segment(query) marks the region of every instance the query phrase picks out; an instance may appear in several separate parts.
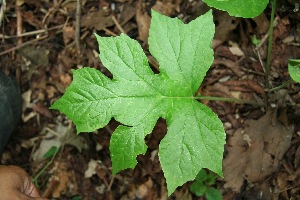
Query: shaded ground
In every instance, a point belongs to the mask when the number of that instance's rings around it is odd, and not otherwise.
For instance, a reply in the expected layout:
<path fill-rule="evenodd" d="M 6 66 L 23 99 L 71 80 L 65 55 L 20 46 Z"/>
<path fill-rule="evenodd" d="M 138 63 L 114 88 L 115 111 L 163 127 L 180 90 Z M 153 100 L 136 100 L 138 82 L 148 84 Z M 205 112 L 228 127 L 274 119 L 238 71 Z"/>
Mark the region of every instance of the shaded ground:
<path fill-rule="evenodd" d="M 26 169 L 32 176 L 36 176 L 51 160 L 42 158 L 51 146 L 56 145 L 60 147 L 51 164 L 38 178 L 40 189 L 45 197 L 60 199 L 167 199 L 166 185 L 157 155 L 159 142 L 167 132 L 164 119 L 159 120 L 152 134 L 147 137 L 146 141 L 149 148 L 145 156 L 138 156 L 138 166 L 133 170 L 125 170 L 115 176 L 111 176 L 111 164 L 109 152 L 109 138 L 118 124 L 113 121 L 106 127 L 93 133 L 86 133 L 76 136 L 73 124 L 57 111 L 47 109 L 51 104 L 61 96 L 72 79 L 71 70 L 86 66 L 97 68 L 105 74 L 111 76 L 98 59 L 98 47 L 93 33 L 110 36 L 124 32 L 133 38 L 138 39 L 147 54 L 154 71 L 158 72 L 159 66 L 149 54 L 147 40 L 150 18 L 149 13 L 152 8 L 168 16 L 179 17 L 186 23 L 209 10 L 201 1 L 174 0 L 156 1 L 95 0 L 82 1 L 80 6 L 74 1 L 57 0 L 52 2 L 46 1 L 19 0 L 7 2 L 6 14 L 0 34 L 1 41 L 0 50 L 0 66 L 7 73 L 15 75 L 22 91 L 24 101 L 22 121 L 8 145 L 2 157 L 1 163 L 18 165 Z M 214 11 L 216 31 L 213 47 L 215 51 L 215 60 L 199 91 L 202 95 L 235 98 L 251 101 L 253 104 L 242 104 L 214 101 L 202 101 L 215 111 L 224 123 L 227 135 L 227 142 L 223 166 L 225 178 L 218 180 L 215 186 L 221 191 L 224 199 L 300 199 L 300 89 L 299 84 L 293 82 L 281 89 L 269 93 L 265 85 L 264 66 L 266 62 L 270 7 L 264 13 L 255 19 L 243 19 L 231 17 L 224 12 Z M 279 0 L 276 14 L 271 61 L 270 81 L 271 87 L 276 87 L 290 79 L 287 69 L 288 58 L 300 58 L 300 11 L 295 10 L 295 4 Z M 190 182 L 177 189 L 170 199 L 204 199 L 197 197 L 189 191 Z M 268 108 L 264 107 L 267 102 Z M 254 38 L 258 39 L 256 44 Z"/>

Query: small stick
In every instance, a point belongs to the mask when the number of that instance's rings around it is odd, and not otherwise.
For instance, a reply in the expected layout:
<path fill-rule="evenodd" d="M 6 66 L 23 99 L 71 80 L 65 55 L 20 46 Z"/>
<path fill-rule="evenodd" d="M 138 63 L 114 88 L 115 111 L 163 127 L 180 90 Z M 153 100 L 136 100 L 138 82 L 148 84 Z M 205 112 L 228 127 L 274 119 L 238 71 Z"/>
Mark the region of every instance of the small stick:
<path fill-rule="evenodd" d="M 2 24 L 2 20 L 5 12 L 6 6 L 6 0 L 3 0 L 2 3 L 2 5 L 0 9 L 0 28 Z"/>
<path fill-rule="evenodd" d="M 270 32 L 268 31 L 263 37 L 260 42 L 256 47 L 255 50 L 258 50 L 260 47 L 261 49 L 261 47 L 267 40 L 269 36 Z M 274 24 L 277 24 L 277 22 L 279 19 L 279 17 L 277 16 L 274 21 Z"/>
<path fill-rule="evenodd" d="M 31 44 L 37 41 L 44 39 L 48 37 L 46 34 L 45 36 L 37 38 L 33 40 L 23 43 L 22 44 L 7 50 L 0 53 L 0 56 L 16 50 L 21 48 L 29 44 Z"/>
<path fill-rule="evenodd" d="M 112 15 L 112 19 L 114 22 L 116 26 L 119 30 L 121 33 L 126 34 L 126 33 L 119 23 L 115 17 L 115 16 Z"/>
<path fill-rule="evenodd" d="M 267 32 L 263 37 L 260 42 L 256 47 L 255 50 L 259 50 L 257 49 L 261 48 L 261 46 L 265 43 L 269 36 L 269 32 Z"/>
<path fill-rule="evenodd" d="M 114 181 L 115 176 L 112 176 L 112 177 L 109 184 L 107 188 L 107 191 L 110 191 L 113 183 Z"/>
<path fill-rule="evenodd" d="M 22 17 L 20 7 L 16 1 L 16 6 L 17 22 L 17 36 L 21 35 L 22 33 L 23 26 L 22 25 Z M 23 42 L 22 37 L 19 37 L 18 39 L 18 43 L 16 44 L 21 45 L 22 45 Z"/>
<path fill-rule="evenodd" d="M 81 4 L 80 0 L 77 0 L 76 15 L 76 33 L 75 37 L 76 45 L 78 52 L 79 56 L 81 54 L 80 43 L 80 26 L 81 22 L 80 24 L 81 20 Z"/>
<path fill-rule="evenodd" d="M 48 31 L 62 28 L 65 25 L 57 25 L 59 26 L 55 26 L 50 28 L 46 30 L 47 29 L 42 29 L 34 31 L 23 33 L 22 33 L 19 35 L 15 35 L 11 36 L 0 34 L 0 38 L 5 39 L 9 39 L 13 38 L 24 37 L 38 34 L 48 32 Z"/>
<path fill-rule="evenodd" d="M 255 50 L 258 56 L 259 60 L 259 61 L 264 72 L 265 73 L 266 72 L 264 63 L 263 63 L 259 50 L 255 48 L 254 50 Z"/>
<path fill-rule="evenodd" d="M 106 28 L 102 29 L 107 32 L 107 34 L 114 36 L 116 36 L 118 35 Z"/>

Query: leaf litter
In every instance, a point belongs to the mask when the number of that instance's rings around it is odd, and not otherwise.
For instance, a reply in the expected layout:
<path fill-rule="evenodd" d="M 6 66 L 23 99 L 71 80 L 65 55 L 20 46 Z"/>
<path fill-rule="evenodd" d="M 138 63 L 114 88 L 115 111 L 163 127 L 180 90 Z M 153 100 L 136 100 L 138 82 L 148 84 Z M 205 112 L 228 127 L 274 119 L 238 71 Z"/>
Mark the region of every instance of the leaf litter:
<path fill-rule="evenodd" d="M 294 130 L 292 126 L 285 127 L 284 125 L 277 121 L 277 117 L 275 111 L 268 111 L 265 115 L 257 120 L 249 120 L 245 121 L 244 128 L 240 128 L 236 130 L 227 142 L 227 154 L 223 162 L 223 167 L 225 184 L 224 187 L 229 188 L 236 192 L 240 191 L 244 181 L 252 183 L 259 182 L 264 180 L 277 170 L 279 166 L 284 154 L 290 146 L 292 135 Z"/>
<path fill-rule="evenodd" d="M 22 92 L 31 90 L 23 114 L 23 116 L 31 115 L 26 120 L 22 121 L 7 147 L 2 157 L 1 164 L 15 164 L 23 167 L 34 176 L 46 163 L 35 163 L 30 156 L 35 145 L 39 145 L 42 140 L 42 130 L 46 127 L 54 128 L 57 121 L 65 126 L 69 126 L 68 120 L 56 112 L 51 111 L 52 117 L 41 114 L 45 108 L 49 107 L 65 90 L 72 78 L 70 69 L 76 69 L 82 66 L 90 66 L 98 69 L 108 76 L 112 76 L 95 55 L 96 42 L 92 33 L 96 31 L 102 35 L 118 35 L 120 31 L 112 20 L 112 16 L 116 17 L 117 21 L 130 37 L 139 39 L 143 44 L 147 34 L 137 32 L 141 28 L 137 25 L 137 21 L 144 23 L 137 13 L 146 13 L 150 16 L 150 9 L 157 4 L 163 13 L 169 13 L 172 17 L 177 16 L 187 22 L 206 12 L 209 8 L 201 1 L 152 1 L 144 0 L 142 8 L 137 6 L 136 1 L 112 0 L 82 1 L 81 10 L 82 19 L 90 15 L 91 21 L 96 24 L 81 24 L 81 52 L 84 59 L 77 61 L 78 51 L 74 46 L 76 39 L 72 37 L 77 25 L 75 17 L 76 3 L 69 1 L 39 1 L 25 0 L 20 3 L 22 15 L 23 42 L 29 42 L 30 46 L 34 51 L 41 49 L 46 53 L 38 61 L 40 65 L 40 60 L 49 60 L 47 65 L 35 66 L 26 61 L 27 54 L 15 56 L 4 52 L 10 52 L 13 47 L 18 47 L 18 39 L 15 38 L 18 27 L 14 13 L 14 1 L 7 1 L 5 25 L 0 34 L 2 41 L 0 62 L 2 70 L 15 75 L 20 84 Z M 79 196 L 83 199 L 133 199 L 138 195 L 148 199 L 167 199 L 166 185 L 157 156 L 158 144 L 166 133 L 166 128 L 163 120 L 159 120 L 152 134 L 145 138 L 149 148 L 144 156 L 137 157 L 139 162 L 135 169 L 125 171 L 113 178 L 111 176 L 111 163 L 108 146 L 112 131 L 119 125 L 114 120 L 104 128 L 99 130 L 92 134 L 82 134 L 88 143 L 89 149 L 80 152 L 73 145 L 65 145 L 51 166 L 41 177 L 49 183 L 39 189 L 50 198 L 54 195 L 60 199 L 71 199 Z M 220 24 L 228 24 L 216 29 L 219 36 L 214 39 L 215 58 L 222 61 L 213 65 L 199 91 L 214 96 L 232 96 L 243 99 L 252 100 L 262 99 L 263 92 L 258 88 L 253 88 L 246 80 L 252 80 L 262 87 L 264 83 L 263 68 L 259 60 L 258 52 L 263 62 L 266 57 L 266 44 L 269 11 L 267 9 L 262 16 L 255 19 L 239 19 L 236 24 L 229 24 L 230 20 L 219 14 L 213 14 Z M 287 112 L 290 123 L 295 126 L 290 146 L 281 160 L 275 172 L 257 182 L 252 182 L 243 177 L 240 194 L 224 188 L 225 180 L 219 179 L 215 186 L 222 191 L 223 199 L 231 199 L 244 198 L 252 199 L 263 191 L 269 194 L 268 198 L 281 199 L 299 198 L 299 147 L 300 141 L 299 110 L 288 105 Z M 278 1 L 277 16 L 274 37 L 271 80 L 275 87 L 288 79 L 287 68 L 288 58 L 300 58 L 299 43 L 299 12 L 294 12 L 294 1 Z M 251 106 L 220 102 L 206 102 L 220 117 L 226 126 L 226 130 L 229 142 L 236 134 L 236 129 L 243 126 L 250 119 L 260 120 L 265 113 L 264 109 Z M 101 160 L 101 172 L 89 178 L 83 178 L 90 160 Z M 287 88 L 293 104 L 300 105 L 299 85 L 293 83 Z M 194 198 L 189 191 L 188 183 L 177 190 L 171 198 L 176 199 L 183 198 L 187 199 Z M 57 180 L 53 179 L 58 169 L 65 172 L 66 176 L 61 173 L 61 177 L 67 177 L 68 183 L 53 193 Z M 236 55 L 229 51 L 230 42 L 236 43 L 245 56 Z M 97 20 L 91 17 L 92 13 L 96 13 L 104 9 L 108 9 L 106 13 Z M 260 42 L 259 47 L 255 47 L 250 40 L 254 34 Z M 242 141 L 249 150 L 250 137 L 246 137 Z M 231 159 L 233 164 L 242 157 L 235 153 L 236 157 Z M 159 71 L 157 63 L 150 61 L 154 70 Z M 111 186 L 110 191 L 104 183 L 103 176 Z M 253 158 L 251 162 L 261 164 L 258 158 Z M 150 52 L 146 43 L 143 47 L 145 52 Z M 270 97 L 270 101 L 276 105 L 276 100 Z M 34 112 L 33 107 L 37 102 L 38 108 Z M 253 179 L 262 176 L 252 174 Z M 271 155 L 268 151 L 263 150 L 264 154 Z M 147 32 L 146 23 L 143 32 Z M 42 31 L 35 34 L 31 31 Z M 244 84 L 239 87 L 239 81 Z M 63 164 L 58 167 L 59 162 Z"/>

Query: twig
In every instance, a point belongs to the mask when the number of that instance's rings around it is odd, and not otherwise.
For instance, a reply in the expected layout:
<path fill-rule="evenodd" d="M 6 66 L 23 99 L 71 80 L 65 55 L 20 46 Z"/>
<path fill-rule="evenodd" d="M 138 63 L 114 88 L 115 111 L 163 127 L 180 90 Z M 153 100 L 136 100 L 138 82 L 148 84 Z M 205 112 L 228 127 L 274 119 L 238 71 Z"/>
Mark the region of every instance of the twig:
<path fill-rule="evenodd" d="M 116 26 L 119 30 L 121 33 L 126 34 L 127 34 L 121 26 L 120 24 L 115 17 L 115 16 L 112 15 L 112 19 L 114 22 Z"/>
<path fill-rule="evenodd" d="M 108 33 L 106 34 L 109 34 L 113 36 L 117 36 L 118 35 L 106 28 L 102 29 Z"/>
<path fill-rule="evenodd" d="M 159 63 L 158 62 L 153 56 L 149 55 L 147 55 L 148 62 L 158 71 L 160 71 L 159 67 Z"/>
<path fill-rule="evenodd" d="M 264 43 L 265 43 L 269 36 L 269 32 L 267 32 L 260 41 L 260 43 L 256 46 L 255 50 L 259 51 L 258 50 L 258 48 L 259 50 Z"/>
<path fill-rule="evenodd" d="M 2 20 L 5 12 L 6 6 L 6 0 L 3 0 L 2 3 L 0 10 L 0 28 L 2 24 Z"/>
<path fill-rule="evenodd" d="M 49 10 L 45 16 L 42 21 L 42 24 L 45 24 L 47 27 L 48 23 L 54 15 L 59 9 L 63 1 L 64 0 L 59 0 L 59 2 L 56 2 L 55 0 L 54 6 L 51 8 Z"/>
<path fill-rule="evenodd" d="M 78 52 L 79 56 L 81 54 L 80 41 L 80 32 L 81 16 L 81 4 L 80 0 L 77 0 L 76 15 L 76 33 L 75 37 L 76 45 Z"/>
<path fill-rule="evenodd" d="M 0 38 L 4 39 L 8 39 L 22 37 L 34 35 L 47 32 L 51 30 L 59 29 L 63 27 L 65 25 L 57 25 L 59 26 L 55 26 L 50 28 L 46 30 L 47 29 L 42 29 L 34 31 L 23 33 L 22 33 L 19 35 L 15 35 L 11 36 L 0 34 Z"/>
<path fill-rule="evenodd" d="M 110 191 L 113 183 L 114 181 L 115 176 L 112 176 L 112 177 L 108 186 L 107 191 Z"/>
<path fill-rule="evenodd" d="M 7 50 L 0 53 L 0 56 L 16 50 L 21 48 L 25 46 L 33 43 L 46 38 L 48 37 L 46 34 L 45 36 L 37 38 L 33 40 L 23 43 L 20 45 Z"/>
<path fill-rule="evenodd" d="M 21 35 L 22 33 L 23 26 L 22 25 L 22 17 L 20 7 L 17 2 L 16 0 L 16 6 L 17 22 L 17 36 Z M 22 37 L 19 37 L 18 40 L 18 47 L 20 44 L 21 46 L 23 42 Z"/>
<path fill-rule="evenodd" d="M 266 74 L 266 69 L 261 57 L 261 56 L 259 51 L 256 47 L 255 50 L 258 56 L 259 60 L 260 63 L 263 70 L 265 74 L 264 75 Z"/>

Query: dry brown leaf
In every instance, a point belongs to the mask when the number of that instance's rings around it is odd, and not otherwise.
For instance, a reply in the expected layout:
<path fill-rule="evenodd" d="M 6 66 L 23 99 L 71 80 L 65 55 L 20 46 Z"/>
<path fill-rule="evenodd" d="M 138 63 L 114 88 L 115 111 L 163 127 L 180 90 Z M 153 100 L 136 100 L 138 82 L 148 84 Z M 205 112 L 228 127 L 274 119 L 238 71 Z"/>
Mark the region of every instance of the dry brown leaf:
<path fill-rule="evenodd" d="M 213 63 L 215 65 L 223 65 L 227 67 L 235 73 L 238 77 L 242 77 L 243 73 L 244 74 L 241 69 L 241 68 L 237 62 L 234 62 L 228 59 L 224 60 L 219 59 L 215 59 Z"/>
<path fill-rule="evenodd" d="M 230 188 L 235 192 L 239 192 L 243 183 L 244 179 L 254 183 L 263 180 L 273 173 L 277 168 L 281 159 L 288 148 L 289 148 L 293 131 L 292 127 L 285 127 L 280 123 L 272 120 L 273 115 L 273 111 L 268 111 L 263 117 L 258 120 L 248 120 L 246 123 L 247 127 L 243 129 L 238 129 L 229 140 L 227 143 L 227 149 L 228 153 L 223 163 L 223 170 L 226 183 L 223 187 Z"/>
<path fill-rule="evenodd" d="M 269 21 L 264 12 L 262 13 L 258 16 L 254 18 L 253 19 L 256 24 L 256 26 L 258 30 L 258 31 L 260 34 L 264 34 L 268 32 L 269 28 Z"/>
<path fill-rule="evenodd" d="M 71 187 L 75 185 L 74 183 L 75 181 L 74 173 L 68 168 L 68 164 L 64 162 L 60 162 L 57 166 L 57 170 L 56 170 L 54 175 L 48 180 L 48 185 L 47 189 L 44 193 L 43 196 L 47 198 L 50 197 L 56 198 L 60 198 L 62 194 L 66 194 L 68 192 L 72 193 L 70 191 L 76 189 L 76 187 Z"/>
<path fill-rule="evenodd" d="M 64 44 L 66 45 L 71 42 L 71 41 L 75 39 L 75 30 L 73 26 L 67 26 L 63 27 L 63 36 Z"/>
<path fill-rule="evenodd" d="M 216 10 L 214 12 L 214 19 L 216 26 L 216 31 L 215 36 L 214 38 L 218 40 L 225 41 L 227 40 L 230 33 L 232 31 L 236 28 L 239 23 L 240 20 L 237 18 L 230 16 L 229 15 L 227 12 L 224 12 Z"/>
<path fill-rule="evenodd" d="M 52 118 L 53 116 L 48 107 L 47 107 L 41 103 L 37 103 L 32 107 L 33 111 L 34 111 L 48 118 Z"/>
<path fill-rule="evenodd" d="M 42 25 L 42 24 L 40 20 L 41 19 L 38 19 L 36 15 L 31 11 L 27 11 L 29 12 L 22 12 L 22 16 L 25 21 L 26 21 L 31 25 L 37 28 L 38 30 Z"/>
<path fill-rule="evenodd" d="M 118 16 L 118 21 L 122 27 L 126 24 L 134 17 L 136 13 L 135 14 L 136 7 L 134 5 L 130 4 L 124 4 L 120 7 L 122 7 L 122 10 L 119 17 Z"/>
<path fill-rule="evenodd" d="M 235 42 L 230 41 L 228 42 L 230 46 L 228 48 L 229 50 L 233 55 L 241 57 L 245 55 L 244 53 L 239 46 L 239 44 Z"/>
<path fill-rule="evenodd" d="M 114 25 L 114 23 L 112 19 L 110 14 L 106 11 L 102 9 L 99 10 L 94 12 L 88 12 L 86 16 L 85 14 L 82 18 L 81 23 L 81 27 L 94 28 L 97 30 L 102 30 L 107 27 Z"/>
<path fill-rule="evenodd" d="M 139 34 L 138 39 L 144 42 L 147 42 L 149 34 L 150 21 L 150 17 L 146 11 L 142 1 L 140 0 L 139 0 L 136 7 L 136 19 L 138 27 L 138 32 Z"/>
<path fill-rule="evenodd" d="M 94 175 L 96 174 L 96 170 L 97 166 L 101 163 L 99 162 L 101 161 L 92 159 L 88 162 L 88 167 L 85 172 L 84 175 L 85 178 L 90 178 Z"/>
<path fill-rule="evenodd" d="M 154 198 L 150 196 L 151 192 L 151 189 L 153 189 L 153 182 L 151 178 L 147 178 L 149 179 L 144 183 L 138 186 L 136 192 L 136 197 L 140 199 L 149 199 L 149 198 L 153 199 Z"/>
<path fill-rule="evenodd" d="M 180 12 L 180 4 L 184 1 L 182 0 L 175 0 L 174 3 L 175 8 L 177 12 Z"/>
<path fill-rule="evenodd" d="M 24 57 L 31 62 L 31 65 L 34 66 L 38 67 L 43 66 L 48 66 L 49 64 L 48 51 L 45 47 L 41 46 L 36 47 L 35 45 L 27 45 L 18 50 L 18 54 L 19 54 Z"/>
<path fill-rule="evenodd" d="M 46 86 L 46 88 L 47 98 L 50 99 L 54 97 L 57 92 L 57 90 L 54 86 L 50 85 L 48 86 Z"/>
<path fill-rule="evenodd" d="M 192 196 L 188 188 L 183 188 L 180 190 L 176 190 L 174 193 L 175 199 L 182 200 L 192 200 Z"/>
<path fill-rule="evenodd" d="M 154 10 L 164 15 L 169 16 L 173 14 L 176 8 L 177 7 L 173 4 L 169 2 L 156 1 L 155 5 L 151 8 Z"/>
<path fill-rule="evenodd" d="M 257 82 L 253 80 L 230 80 L 226 82 L 223 84 L 227 86 L 231 89 L 229 90 L 242 91 L 247 91 L 245 92 L 253 91 L 259 94 L 264 98 L 266 97 L 266 93 L 263 87 Z"/>

